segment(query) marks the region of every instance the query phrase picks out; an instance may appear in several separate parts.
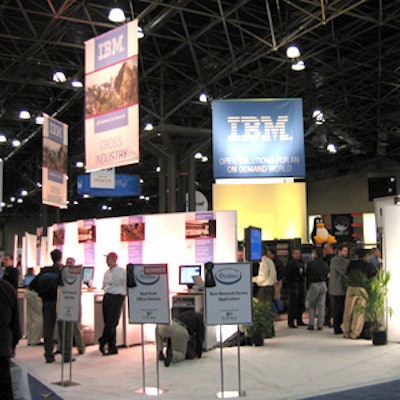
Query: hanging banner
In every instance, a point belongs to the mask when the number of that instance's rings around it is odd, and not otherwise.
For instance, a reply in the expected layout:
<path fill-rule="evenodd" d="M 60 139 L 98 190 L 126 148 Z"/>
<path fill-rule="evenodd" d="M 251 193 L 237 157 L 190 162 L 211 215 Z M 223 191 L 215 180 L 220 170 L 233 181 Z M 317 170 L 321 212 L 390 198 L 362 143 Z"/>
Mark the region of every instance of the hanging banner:
<path fill-rule="evenodd" d="M 135 20 L 85 42 L 85 152 L 86 170 L 91 171 L 126 165 L 139 162 L 139 115 L 138 92 L 138 53 L 137 20 Z"/>
<path fill-rule="evenodd" d="M 206 321 L 206 325 L 227 325 L 248 324 L 252 324 L 252 302 L 251 263 L 220 263 L 213 264 L 211 269 L 206 268 L 206 286 L 205 291 Z M 213 281 L 215 286 L 211 287 L 207 287 L 207 282 Z M 211 278 L 207 274 L 212 274 Z"/>
<path fill-rule="evenodd" d="M 60 223 L 58 224 L 54 224 L 52 225 L 53 239 L 53 246 L 60 250 L 62 253 L 65 242 L 65 225 L 64 223 Z"/>
<path fill-rule="evenodd" d="M 214 179 L 233 178 L 305 177 L 304 133 L 302 103 L 302 99 L 238 99 L 212 101 Z"/>
<path fill-rule="evenodd" d="M 62 321 L 73 322 L 78 322 L 80 319 L 81 293 L 81 266 L 74 266 L 72 267 L 64 267 L 61 272 L 62 282 L 59 292 L 58 307 L 57 319 Z"/>
<path fill-rule="evenodd" d="M 84 265 L 95 265 L 95 254 L 96 232 L 96 219 L 87 219 L 85 220 L 78 220 L 78 241 L 81 247 L 82 245 L 83 247 L 84 261 Z"/>
<path fill-rule="evenodd" d="M 187 246 L 194 247 L 195 254 L 195 263 L 204 263 L 214 259 L 214 245 L 217 232 L 216 229 L 216 220 L 214 212 L 197 212 L 195 213 L 187 213 L 185 223 L 185 237 L 187 241 Z M 193 245 L 194 240 L 194 246 Z"/>
<path fill-rule="evenodd" d="M 121 217 L 121 228 L 120 235 L 121 247 L 127 247 L 128 259 L 130 263 L 139 264 L 143 263 L 143 243 L 145 239 L 145 229 L 144 216 L 139 215 L 135 216 Z"/>
<path fill-rule="evenodd" d="M 127 269 L 128 300 L 129 310 L 129 322 L 138 324 L 149 323 L 170 324 L 170 315 L 168 289 L 168 283 L 167 264 L 140 265 L 128 264 Z"/>
<path fill-rule="evenodd" d="M 42 163 L 42 203 L 61 208 L 67 208 L 67 172 L 68 150 L 68 126 L 65 124 L 50 117 L 46 114 L 43 114 L 44 120 L 42 131 L 43 136 Z"/>

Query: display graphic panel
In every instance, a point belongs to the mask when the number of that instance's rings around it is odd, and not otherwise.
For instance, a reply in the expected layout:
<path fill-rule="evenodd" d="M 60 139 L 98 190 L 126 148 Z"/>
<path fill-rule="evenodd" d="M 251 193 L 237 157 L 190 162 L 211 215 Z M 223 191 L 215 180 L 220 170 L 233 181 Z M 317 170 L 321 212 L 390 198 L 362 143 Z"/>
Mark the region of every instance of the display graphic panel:
<path fill-rule="evenodd" d="M 121 166 L 139 162 L 139 115 L 138 92 L 138 55 L 137 20 L 131 22 L 85 42 L 85 149 L 86 171 L 92 171 Z"/>
<path fill-rule="evenodd" d="M 220 100 L 212 102 L 213 136 L 214 172 L 214 179 L 235 178 L 305 177 L 304 133 L 302 103 L 302 99 L 239 99 L 237 100 Z"/>
<path fill-rule="evenodd" d="M 43 147 L 42 151 L 43 155 L 42 166 L 42 203 L 61 208 L 67 208 L 67 172 L 68 150 L 68 126 L 65 124 L 43 113 L 44 121 L 42 130 L 43 136 Z"/>
<path fill-rule="evenodd" d="M 206 286 L 205 290 L 206 292 L 206 325 L 227 325 L 248 324 L 252 324 L 252 295 L 251 272 L 251 263 L 221 263 L 214 264 L 211 271 L 206 269 L 205 276 Z M 207 276 L 210 272 L 216 285 L 212 287 L 207 287 Z"/>

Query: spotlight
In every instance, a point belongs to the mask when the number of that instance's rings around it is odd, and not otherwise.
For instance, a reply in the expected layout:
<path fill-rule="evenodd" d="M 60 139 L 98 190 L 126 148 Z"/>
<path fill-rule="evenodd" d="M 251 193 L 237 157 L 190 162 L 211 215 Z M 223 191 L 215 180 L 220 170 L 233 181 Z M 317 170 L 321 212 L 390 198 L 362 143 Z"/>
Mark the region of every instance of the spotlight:
<path fill-rule="evenodd" d="M 157 173 L 158 172 L 159 173 L 161 171 L 161 167 L 159 166 L 158 165 L 155 169 Z"/>
<path fill-rule="evenodd" d="M 4 134 L 0 134 L 0 143 L 4 143 L 7 142 L 7 138 Z"/>
<path fill-rule="evenodd" d="M 11 145 L 14 147 L 18 147 L 22 144 L 21 143 L 18 139 L 14 139 L 11 141 Z"/>
<path fill-rule="evenodd" d="M 84 163 L 82 161 L 78 161 L 75 163 L 75 167 L 79 168 L 83 168 L 84 167 Z"/>
<path fill-rule="evenodd" d="M 286 51 L 286 56 L 291 59 L 294 59 L 300 57 L 301 54 L 299 48 L 297 46 L 291 45 L 293 46 L 289 46 Z"/>
<path fill-rule="evenodd" d="M 144 129 L 146 131 L 151 131 L 155 128 L 154 127 L 151 122 L 149 122 L 145 124 Z"/>
<path fill-rule="evenodd" d="M 140 39 L 144 38 L 145 35 L 144 34 L 142 27 L 138 26 L 137 29 L 137 38 Z"/>
<path fill-rule="evenodd" d="M 327 145 L 327 151 L 331 154 L 335 154 L 337 153 L 337 149 L 335 145 L 331 143 Z"/>
<path fill-rule="evenodd" d="M 71 80 L 71 86 L 75 88 L 81 88 L 83 87 L 83 83 L 81 81 L 77 80 L 73 80 L 72 82 Z"/>
<path fill-rule="evenodd" d="M 291 69 L 294 71 L 301 71 L 305 69 L 305 64 L 303 60 L 298 60 L 298 61 L 292 64 Z"/>
<path fill-rule="evenodd" d="M 201 152 L 197 152 L 194 154 L 194 158 L 200 160 L 204 157 L 203 156 Z"/>
<path fill-rule="evenodd" d="M 44 117 L 42 116 L 36 116 L 35 121 L 36 124 L 39 125 L 43 125 L 44 121 Z"/>
<path fill-rule="evenodd" d="M 21 110 L 19 113 L 19 118 L 22 119 L 27 120 L 31 118 L 30 112 L 26 110 Z"/>
<path fill-rule="evenodd" d="M 28 191 L 27 191 L 24 189 L 23 188 L 20 192 L 20 195 L 23 196 L 27 196 L 28 195 Z"/>
<path fill-rule="evenodd" d="M 116 23 L 120 23 L 124 22 L 126 18 L 124 12 L 121 8 L 111 8 L 108 15 L 108 19 L 112 22 Z"/>
<path fill-rule="evenodd" d="M 199 96 L 199 101 L 203 103 L 207 103 L 208 99 L 208 97 L 206 93 L 201 93 Z"/>
<path fill-rule="evenodd" d="M 61 71 L 56 71 L 53 75 L 52 79 L 53 79 L 54 82 L 59 83 L 64 83 L 66 82 L 66 78 L 65 74 Z"/>

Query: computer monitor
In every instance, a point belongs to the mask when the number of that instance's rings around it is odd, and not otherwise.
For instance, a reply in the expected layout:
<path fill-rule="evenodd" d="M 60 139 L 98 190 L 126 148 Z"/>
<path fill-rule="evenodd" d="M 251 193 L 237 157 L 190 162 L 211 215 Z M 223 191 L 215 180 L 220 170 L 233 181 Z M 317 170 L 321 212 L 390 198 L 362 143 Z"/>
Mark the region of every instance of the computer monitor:
<path fill-rule="evenodd" d="M 182 265 L 180 266 L 179 267 L 179 284 L 182 285 L 186 285 L 190 290 L 193 286 L 194 284 L 193 276 L 201 276 L 201 265 Z"/>
<path fill-rule="evenodd" d="M 94 267 L 92 266 L 85 266 L 83 267 L 82 268 L 82 280 L 84 284 L 88 287 L 91 287 L 91 284 L 93 280 L 94 274 Z"/>

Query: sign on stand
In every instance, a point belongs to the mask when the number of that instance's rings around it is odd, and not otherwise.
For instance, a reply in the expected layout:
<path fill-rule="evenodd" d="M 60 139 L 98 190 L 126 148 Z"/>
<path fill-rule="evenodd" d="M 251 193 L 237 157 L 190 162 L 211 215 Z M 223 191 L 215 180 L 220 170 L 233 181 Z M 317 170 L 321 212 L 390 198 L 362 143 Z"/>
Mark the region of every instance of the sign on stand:
<path fill-rule="evenodd" d="M 217 398 L 223 398 L 242 397 L 247 394 L 241 388 L 240 357 L 240 340 L 237 344 L 238 386 L 238 391 L 224 391 L 224 384 L 223 355 L 222 325 L 237 325 L 238 339 L 239 337 L 239 325 L 252 324 L 252 302 L 251 263 L 222 263 L 216 264 L 208 263 L 205 265 L 206 273 L 205 303 L 206 309 L 206 325 L 220 325 L 220 356 L 221 378 L 221 391 L 217 393 Z"/>
<path fill-rule="evenodd" d="M 61 348 L 64 349 L 66 341 L 66 333 L 70 334 L 69 343 L 70 348 L 68 352 L 70 355 L 72 352 L 73 334 L 73 328 L 72 324 L 80 321 L 81 307 L 81 291 L 82 281 L 81 277 L 82 271 L 82 266 L 65 266 L 61 272 L 61 279 L 62 283 L 59 290 L 58 305 L 57 319 L 63 322 L 62 327 L 62 344 Z M 61 386 L 71 386 L 79 384 L 72 381 L 72 357 L 69 362 L 70 366 L 69 371 L 69 380 L 65 381 L 64 378 L 64 360 L 61 365 L 61 381 L 55 383 Z M 66 331 L 66 324 L 69 324 L 70 329 Z"/>
<path fill-rule="evenodd" d="M 206 287 L 206 325 L 235 325 L 242 324 L 244 325 L 252 323 L 252 296 L 251 267 L 250 263 L 221 263 L 217 264 L 213 264 L 212 272 L 216 286 L 212 287 Z"/>
<path fill-rule="evenodd" d="M 135 324 L 153 323 L 166 324 L 170 324 L 170 315 L 168 289 L 168 277 L 166 264 L 160 264 L 134 265 L 130 264 L 128 267 L 128 274 L 130 273 L 129 266 L 133 269 L 133 275 L 136 286 L 128 288 L 129 322 Z"/>
<path fill-rule="evenodd" d="M 143 326 L 145 323 L 162 324 L 170 324 L 170 318 L 168 280 L 168 271 L 167 264 L 149 264 L 143 265 L 127 264 L 127 271 L 128 300 L 129 314 L 129 323 L 133 323 L 141 324 L 142 348 L 142 387 L 135 392 L 148 395 L 158 395 L 163 394 L 166 390 L 160 389 L 159 378 L 158 345 L 156 347 L 156 373 L 157 387 L 146 387 L 145 361 L 144 350 L 144 331 Z M 156 327 L 156 336 L 159 331 Z"/>

